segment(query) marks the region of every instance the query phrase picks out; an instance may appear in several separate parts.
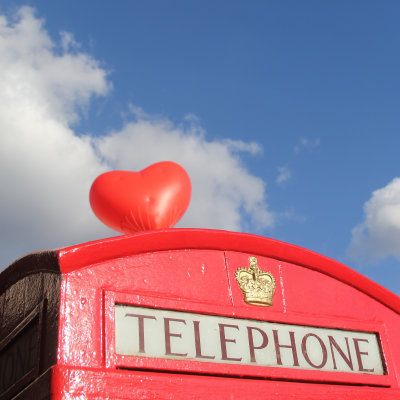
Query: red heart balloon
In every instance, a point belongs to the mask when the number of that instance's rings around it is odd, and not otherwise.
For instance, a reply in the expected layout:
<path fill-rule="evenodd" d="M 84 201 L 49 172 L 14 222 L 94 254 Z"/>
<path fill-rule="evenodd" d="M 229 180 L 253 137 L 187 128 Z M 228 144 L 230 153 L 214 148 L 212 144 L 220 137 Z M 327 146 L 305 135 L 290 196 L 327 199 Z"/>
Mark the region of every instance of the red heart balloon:
<path fill-rule="evenodd" d="M 94 213 L 104 224 L 117 231 L 124 233 L 155 229 L 169 228 L 176 224 L 188 207 L 191 195 L 191 184 L 187 172 L 179 165 L 173 162 L 166 161 L 154 164 L 139 172 L 125 171 L 113 171 L 104 173 L 95 179 L 90 190 L 90 204 Z"/>

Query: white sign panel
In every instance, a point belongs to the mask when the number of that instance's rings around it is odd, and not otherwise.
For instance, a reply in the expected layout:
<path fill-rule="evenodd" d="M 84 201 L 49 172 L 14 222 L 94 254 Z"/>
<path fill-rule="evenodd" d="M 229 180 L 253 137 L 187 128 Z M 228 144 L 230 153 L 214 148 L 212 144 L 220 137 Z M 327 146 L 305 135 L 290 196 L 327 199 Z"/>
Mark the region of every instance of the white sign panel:
<path fill-rule="evenodd" d="M 264 321 L 229 318 L 217 316 L 131 306 L 115 304 L 115 337 L 116 353 L 120 355 L 206 362 L 250 365 L 328 371 L 381 375 L 385 374 L 377 333 L 363 332 L 268 322 Z"/>

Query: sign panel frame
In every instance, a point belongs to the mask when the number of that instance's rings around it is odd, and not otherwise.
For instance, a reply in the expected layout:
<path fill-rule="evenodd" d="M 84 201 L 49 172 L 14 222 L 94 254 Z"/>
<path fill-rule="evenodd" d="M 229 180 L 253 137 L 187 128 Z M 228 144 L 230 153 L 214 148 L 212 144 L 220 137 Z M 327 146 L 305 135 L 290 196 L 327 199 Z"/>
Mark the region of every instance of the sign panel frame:
<path fill-rule="evenodd" d="M 361 373 L 386 376 L 386 372 L 378 335 L 374 333 L 292 324 L 286 324 L 250 319 L 224 317 L 216 315 L 193 313 L 128 305 L 115 303 L 115 347 L 118 355 L 179 360 L 189 360 L 216 363 L 311 370 L 352 373 Z"/>
<path fill-rule="evenodd" d="M 167 372 L 176 372 L 205 375 L 240 377 L 249 377 L 257 379 L 275 379 L 279 380 L 317 382 L 353 385 L 364 385 L 382 387 L 389 387 L 394 386 L 396 382 L 389 354 L 385 324 L 381 322 L 368 322 L 351 319 L 341 320 L 313 315 L 298 315 L 289 313 L 279 316 L 274 313 L 268 320 L 268 312 L 256 320 L 252 318 L 245 318 L 249 321 L 254 320 L 302 326 L 372 333 L 377 334 L 381 352 L 381 358 L 386 369 L 384 375 L 376 375 L 351 372 L 339 372 L 297 369 L 271 366 L 262 366 L 226 363 L 218 363 L 180 359 L 141 357 L 117 354 L 115 343 L 115 305 L 120 304 L 157 309 L 185 312 L 232 318 L 236 317 L 222 312 L 218 313 L 208 311 L 204 304 L 193 302 L 188 302 L 183 299 L 153 297 L 146 294 L 137 294 L 104 290 L 103 297 L 104 301 L 103 328 L 103 345 L 105 366 L 112 369 L 145 370 L 151 371 L 160 370 Z"/>

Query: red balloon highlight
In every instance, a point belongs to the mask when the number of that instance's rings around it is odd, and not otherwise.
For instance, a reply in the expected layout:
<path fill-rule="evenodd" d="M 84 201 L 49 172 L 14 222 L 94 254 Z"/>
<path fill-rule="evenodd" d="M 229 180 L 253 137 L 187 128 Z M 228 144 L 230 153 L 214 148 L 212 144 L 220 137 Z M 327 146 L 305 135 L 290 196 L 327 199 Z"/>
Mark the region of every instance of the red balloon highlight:
<path fill-rule="evenodd" d="M 129 233 L 147 230 L 169 228 L 175 225 L 183 215 L 189 205 L 191 194 L 191 186 L 190 179 L 186 171 L 178 164 L 168 161 L 156 163 L 138 172 L 128 171 L 111 171 L 98 176 L 92 184 L 89 197 L 91 207 L 96 216 L 105 224 L 111 228 L 122 233 Z"/>

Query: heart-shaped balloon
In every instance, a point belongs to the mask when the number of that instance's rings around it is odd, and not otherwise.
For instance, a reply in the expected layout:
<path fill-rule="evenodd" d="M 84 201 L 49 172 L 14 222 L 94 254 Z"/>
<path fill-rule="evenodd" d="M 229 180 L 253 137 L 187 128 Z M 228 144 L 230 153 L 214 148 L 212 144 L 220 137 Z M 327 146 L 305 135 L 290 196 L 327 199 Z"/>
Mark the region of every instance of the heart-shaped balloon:
<path fill-rule="evenodd" d="M 188 207 L 191 195 L 191 184 L 187 172 L 178 164 L 168 161 L 164 161 L 152 165 L 139 172 L 125 171 L 112 171 L 104 173 L 95 179 L 90 190 L 90 204 L 95 215 L 106 225 L 115 230 L 124 233 L 129 233 L 146 230 L 168 228 L 176 224 Z"/>

